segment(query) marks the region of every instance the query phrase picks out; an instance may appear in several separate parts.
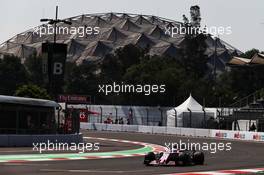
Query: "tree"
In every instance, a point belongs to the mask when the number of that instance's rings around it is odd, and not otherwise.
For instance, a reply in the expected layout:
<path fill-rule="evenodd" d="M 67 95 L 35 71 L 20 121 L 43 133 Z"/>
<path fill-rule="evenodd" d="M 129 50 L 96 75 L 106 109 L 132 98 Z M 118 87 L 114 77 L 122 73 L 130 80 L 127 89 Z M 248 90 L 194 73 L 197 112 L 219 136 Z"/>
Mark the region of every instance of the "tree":
<path fill-rule="evenodd" d="M 89 63 L 84 63 L 80 65 L 76 65 L 75 63 L 67 63 L 66 66 L 65 85 L 65 91 L 66 93 L 83 94 L 94 94 L 97 90 L 97 86 L 98 82 L 97 80 L 97 76 L 95 73 L 97 67 L 95 64 Z"/>
<path fill-rule="evenodd" d="M 102 63 L 102 65 L 101 67 L 102 71 L 100 77 L 105 81 L 119 81 L 121 79 L 123 72 L 122 64 L 120 60 L 116 56 L 112 54 L 107 54 L 109 55 L 106 55 Z"/>
<path fill-rule="evenodd" d="M 35 84 L 42 87 L 45 87 L 43 74 L 42 69 L 42 58 L 36 55 L 36 53 L 35 53 L 26 58 L 26 59 L 24 64 L 28 72 L 29 80 L 32 84 Z"/>
<path fill-rule="evenodd" d="M 249 66 L 232 67 L 230 72 L 225 72 L 225 73 L 219 77 L 218 82 L 219 87 L 218 88 L 218 92 L 222 94 L 223 98 L 222 99 L 226 101 L 226 105 L 229 105 L 233 102 L 235 102 L 234 99 L 237 100 L 257 91 L 263 88 L 264 80 L 264 69 L 263 65 L 251 65 Z M 251 58 L 257 53 L 259 53 L 259 50 L 255 49 L 251 49 L 242 54 L 241 57 L 250 58 Z M 227 104 L 228 99 L 230 101 L 229 104 Z"/>
<path fill-rule="evenodd" d="M 180 65 L 176 59 L 167 57 L 155 56 L 145 56 L 140 63 L 129 67 L 123 77 L 123 81 L 128 84 L 132 84 L 137 85 L 137 84 L 142 85 L 148 84 L 149 85 L 165 85 L 166 89 L 165 93 L 152 93 L 148 96 L 146 96 L 142 93 L 143 94 L 134 94 L 131 96 L 130 94 L 126 94 L 126 99 L 130 98 L 130 103 L 138 105 L 149 105 L 153 106 L 162 105 L 162 106 L 167 105 L 171 105 L 175 103 L 174 99 L 176 99 L 180 95 L 178 89 L 180 88 L 183 81 L 186 76 L 184 69 Z"/>
<path fill-rule="evenodd" d="M 205 55 L 206 48 L 205 39 L 206 41 L 206 36 L 203 34 L 195 35 L 191 34 L 187 34 L 185 37 L 184 44 L 183 48 L 179 51 L 181 51 L 181 58 L 180 58 L 183 68 L 188 72 L 194 76 L 199 77 L 204 77 L 207 70 L 207 66 L 206 64 L 208 60 L 208 56 Z"/>
<path fill-rule="evenodd" d="M 30 84 L 26 85 L 23 85 L 17 88 L 17 89 L 14 95 L 16 96 L 32 98 L 47 99 L 51 99 L 51 98 L 47 92 L 46 89 L 40 87 L 36 85 Z"/>
<path fill-rule="evenodd" d="M 21 61 L 19 58 L 12 56 L 3 56 L 5 57 L 1 60 L 0 58 L 0 94 L 10 95 L 14 94 L 14 93 L 18 86 L 19 86 L 28 82 L 28 77 L 27 72 L 25 68 L 21 63 Z"/>
<path fill-rule="evenodd" d="M 143 50 L 134 45 L 130 44 L 121 49 L 117 49 L 117 51 L 115 53 L 116 56 L 119 61 L 121 62 L 123 70 L 124 71 L 129 67 L 140 62 L 140 58 L 146 54 L 144 53 L 148 51 L 147 50 Z"/>
<path fill-rule="evenodd" d="M 114 54 L 110 54 L 106 55 L 102 63 L 102 70 L 101 77 L 106 80 L 114 81 L 118 81 L 121 80 L 122 76 L 130 66 L 140 63 L 140 59 L 144 56 L 146 51 L 139 48 L 131 44 L 127 45 L 122 48 L 117 49 Z"/>
<path fill-rule="evenodd" d="M 257 53 L 259 53 L 259 50 L 254 48 L 252 49 L 247 51 L 241 55 L 239 56 L 250 59 Z"/>

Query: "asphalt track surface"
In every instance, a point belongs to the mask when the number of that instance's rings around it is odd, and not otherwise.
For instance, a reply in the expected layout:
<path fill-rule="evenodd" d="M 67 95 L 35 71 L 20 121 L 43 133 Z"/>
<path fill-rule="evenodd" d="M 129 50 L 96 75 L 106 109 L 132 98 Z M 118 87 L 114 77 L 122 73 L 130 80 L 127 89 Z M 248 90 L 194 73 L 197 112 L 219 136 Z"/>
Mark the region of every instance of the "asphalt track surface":
<path fill-rule="evenodd" d="M 176 167 L 172 166 L 168 167 L 147 167 L 142 164 L 144 157 L 117 158 L 111 159 L 78 160 L 36 162 L 18 163 L 0 163 L 0 175 L 75 175 L 91 174 L 102 175 L 125 174 L 132 175 L 130 174 L 144 175 L 176 173 L 187 172 L 207 171 L 229 169 L 236 169 L 253 168 L 264 167 L 264 144 L 262 143 L 235 141 L 216 140 L 201 138 L 182 137 L 169 135 L 166 136 L 162 135 L 154 135 L 138 133 L 103 132 L 89 131 L 83 131 L 85 136 L 110 138 L 137 141 L 162 145 L 169 142 L 179 142 L 179 139 L 186 143 L 190 142 L 195 143 L 207 143 L 209 144 L 214 142 L 219 143 L 219 142 L 224 143 L 231 142 L 232 151 L 219 151 L 214 154 L 205 151 L 206 156 L 205 165 L 199 166 L 180 166 Z M 106 144 L 114 150 L 118 149 L 123 150 L 129 148 L 129 149 L 134 148 L 127 145 L 122 145 L 120 144 L 116 145 Z M 112 149 L 107 148 L 108 151 Z"/>
<path fill-rule="evenodd" d="M 135 145 L 127 143 L 121 143 L 109 141 L 99 141 L 96 139 L 89 139 L 89 141 L 88 142 L 92 144 L 100 142 L 100 149 L 96 152 L 105 152 L 125 150 L 136 149 L 141 147 L 143 147 L 139 145 Z M 34 147 L 3 147 L 1 148 L 0 149 L 0 155 L 7 155 L 14 154 L 18 155 L 23 154 L 23 155 L 30 154 L 39 154 L 40 151 L 35 149 L 34 151 L 33 148 Z M 51 154 L 62 153 L 77 153 L 80 151 L 69 151 L 55 150 L 51 151 L 45 150 L 47 151 L 42 151 L 43 154 L 48 154 L 53 153 Z M 87 151 L 86 149 L 85 153 L 89 153 L 91 151 Z M 0 171 L 1 173 L 1 169 Z"/>

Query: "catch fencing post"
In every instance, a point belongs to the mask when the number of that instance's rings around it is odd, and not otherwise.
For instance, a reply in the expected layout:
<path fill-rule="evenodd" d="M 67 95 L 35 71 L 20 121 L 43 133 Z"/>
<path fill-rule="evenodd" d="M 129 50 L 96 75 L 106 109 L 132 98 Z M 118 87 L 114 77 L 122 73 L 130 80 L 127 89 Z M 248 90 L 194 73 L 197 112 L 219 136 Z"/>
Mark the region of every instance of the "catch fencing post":
<path fill-rule="evenodd" d="M 118 124 L 118 121 L 117 111 L 117 107 L 115 107 L 116 113 L 116 120 L 115 118 L 116 121 L 114 122 L 117 122 L 116 124 Z"/>
<path fill-rule="evenodd" d="M 174 107 L 175 117 L 175 126 L 176 128 L 178 123 L 177 122 L 177 112 L 175 108 Z M 168 119 L 167 118 L 167 120 L 168 120 Z"/>
<path fill-rule="evenodd" d="M 130 124 L 134 124 L 133 121 L 133 111 L 131 107 L 129 109 L 129 120 L 131 120 Z"/>
<path fill-rule="evenodd" d="M 204 126 L 202 127 L 206 128 L 206 112 L 204 108 L 202 108 L 202 109 L 204 113 L 204 122 L 203 120 Z"/>
<path fill-rule="evenodd" d="M 160 112 L 160 119 L 161 117 L 160 125 L 163 126 L 163 112 L 161 107 L 158 107 L 158 109 Z"/>
<path fill-rule="evenodd" d="M 192 111 L 188 108 L 186 109 L 189 111 L 190 121 L 190 129 L 192 126 Z"/>
<path fill-rule="evenodd" d="M 147 116 L 147 127 L 149 124 L 149 110 L 150 109 L 146 108 Z"/>
<path fill-rule="evenodd" d="M 99 107 L 100 109 L 100 121 L 101 119 L 100 123 L 103 123 L 103 110 L 101 106 Z"/>

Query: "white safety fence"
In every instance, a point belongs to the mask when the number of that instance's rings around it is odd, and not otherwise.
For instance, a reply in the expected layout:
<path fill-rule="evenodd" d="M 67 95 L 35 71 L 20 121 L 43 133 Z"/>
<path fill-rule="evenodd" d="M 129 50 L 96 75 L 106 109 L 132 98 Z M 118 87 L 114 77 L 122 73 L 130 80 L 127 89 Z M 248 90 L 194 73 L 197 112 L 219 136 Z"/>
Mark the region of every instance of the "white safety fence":
<path fill-rule="evenodd" d="M 239 131 L 217 130 L 211 129 L 207 129 L 185 128 L 173 127 L 159 126 L 155 126 L 133 125 L 126 125 L 112 124 L 90 123 L 81 123 L 81 129 L 93 130 L 104 131 L 109 131 L 130 132 L 148 133 L 153 134 L 163 134 L 180 135 L 184 136 L 205 137 L 215 138 L 230 139 L 239 140 L 256 141 L 260 141 L 264 142 L 264 132 L 257 132 Z"/>

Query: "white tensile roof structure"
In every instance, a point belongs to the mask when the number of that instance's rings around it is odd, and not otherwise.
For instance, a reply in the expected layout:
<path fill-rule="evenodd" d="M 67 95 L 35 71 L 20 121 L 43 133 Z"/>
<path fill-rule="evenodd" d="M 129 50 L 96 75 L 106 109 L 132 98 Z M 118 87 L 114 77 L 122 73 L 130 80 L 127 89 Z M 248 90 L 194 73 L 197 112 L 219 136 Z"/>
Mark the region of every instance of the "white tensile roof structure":
<path fill-rule="evenodd" d="M 191 94 L 190 95 L 181 105 L 180 105 L 174 108 L 175 109 L 172 109 L 177 111 L 177 115 L 179 115 L 183 112 L 188 112 L 190 110 L 193 112 L 199 112 L 203 111 L 203 109 L 202 105 L 201 105 L 193 98 Z"/>
<path fill-rule="evenodd" d="M 166 32 L 166 28 L 171 27 L 179 27 L 183 24 L 180 22 L 151 15 L 143 15 L 123 13 L 101 13 L 99 14 L 86 14 L 64 19 L 72 22 L 72 27 L 99 27 L 100 34 L 85 35 L 84 38 L 77 34 L 57 34 L 57 43 L 64 43 L 68 44 L 68 50 L 67 61 L 74 62 L 80 64 L 86 61 L 97 61 L 103 59 L 106 54 L 114 52 L 118 48 L 122 47 L 128 44 L 133 44 L 143 48 L 149 47 L 149 53 L 152 55 L 167 55 L 176 58 L 179 48 L 181 48 L 184 42 L 184 34 L 178 34 L 173 37 L 169 36 Z M 38 54 L 41 52 L 41 44 L 44 42 L 53 42 L 53 34 L 45 34 L 41 37 L 31 29 L 27 30 L 27 31 L 20 33 L 0 45 L 0 54 L 11 54 L 19 57 L 24 58 L 35 52 Z M 217 67 L 221 68 L 225 67 L 225 63 L 229 61 L 233 55 L 238 55 L 242 53 L 240 51 L 219 39 L 216 43 L 217 59 Z M 213 57 L 215 49 L 214 39 L 208 35 L 206 42 L 207 48 L 206 53 L 209 57 Z M 58 27 L 70 27 L 65 24 L 59 24 Z M 43 24 L 42 27 L 47 27 L 47 24 Z M 210 60 L 208 63 L 211 64 Z"/>
<path fill-rule="evenodd" d="M 174 108 L 167 111 L 167 126 L 175 126 L 175 121 L 177 117 L 177 122 L 179 127 L 180 126 L 182 125 L 182 117 L 183 113 L 189 113 L 190 111 L 193 113 L 205 113 L 203 112 L 214 114 L 215 116 L 216 110 L 217 109 L 211 108 L 204 108 L 204 110 L 203 111 L 203 106 L 198 103 L 192 96 L 190 93 L 190 96 L 180 105 Z"/>

